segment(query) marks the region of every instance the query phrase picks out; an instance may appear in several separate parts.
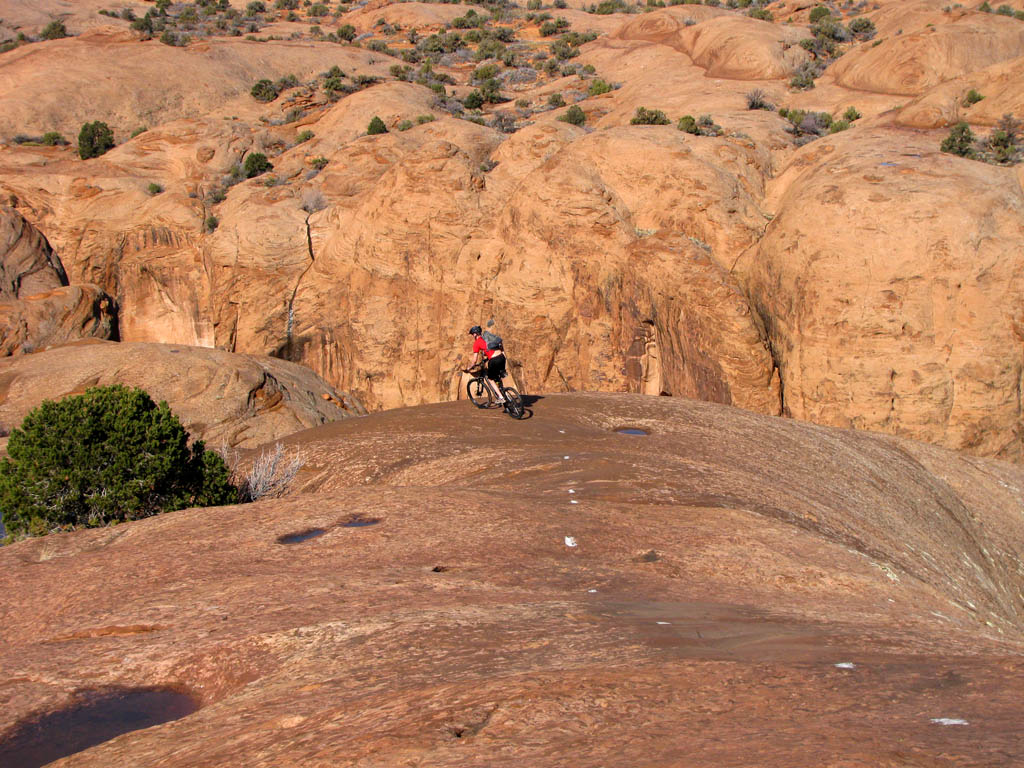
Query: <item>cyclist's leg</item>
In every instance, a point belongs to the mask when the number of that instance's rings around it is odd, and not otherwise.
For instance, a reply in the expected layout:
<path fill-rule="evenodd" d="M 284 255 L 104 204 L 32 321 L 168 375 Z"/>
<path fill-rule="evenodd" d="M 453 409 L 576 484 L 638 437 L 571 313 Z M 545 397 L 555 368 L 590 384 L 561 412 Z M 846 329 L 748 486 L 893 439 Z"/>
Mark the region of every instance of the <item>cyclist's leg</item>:
<path fill-rule="evenodd" d="M 501 391 L 501 377 L 504 371 L 504 356 L 501 355 L 490 358 L 487 363 L 486 376 L 486 381 L 495 394 L 495 398 L 499 403 L 504 402 L 504 397 Z"/>

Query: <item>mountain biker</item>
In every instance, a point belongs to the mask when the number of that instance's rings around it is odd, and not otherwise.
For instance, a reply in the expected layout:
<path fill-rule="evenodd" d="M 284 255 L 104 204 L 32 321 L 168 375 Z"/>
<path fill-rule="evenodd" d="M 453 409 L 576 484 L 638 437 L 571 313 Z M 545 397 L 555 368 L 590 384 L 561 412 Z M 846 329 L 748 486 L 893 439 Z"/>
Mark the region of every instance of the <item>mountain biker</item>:
<path fill-rule="evenodd" d="M 474 337 L 473 350 L 474 355 L 470 368 L 474 368 L 477 364 L 486 363 L 486 379 L 488 385 L 494 393 L 498 403 L 505 403 L 500 388 L 500 383 L 506 372 L 506 360 L 499 337 L 491 336 L 497 339 L 497 348 L 493 349 L 489 347 L 488 341 L 484 338 L 482 329 L 479 325 L 475 325 L 469 329 L 469 334 Z"/>

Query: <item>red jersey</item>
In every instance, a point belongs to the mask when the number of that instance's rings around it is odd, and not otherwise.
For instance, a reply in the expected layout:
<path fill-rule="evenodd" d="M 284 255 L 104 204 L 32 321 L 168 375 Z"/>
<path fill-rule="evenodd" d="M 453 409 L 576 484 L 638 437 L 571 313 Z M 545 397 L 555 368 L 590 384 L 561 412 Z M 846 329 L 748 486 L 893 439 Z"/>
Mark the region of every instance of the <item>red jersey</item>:
<path fill-rule="evenodd" d="M 472 353 L 483 352 L 488 360 L 494 355 L 495 351 L 487 348 L 487 344 L 482 336 L 475 339 L 473 347 Z"/>

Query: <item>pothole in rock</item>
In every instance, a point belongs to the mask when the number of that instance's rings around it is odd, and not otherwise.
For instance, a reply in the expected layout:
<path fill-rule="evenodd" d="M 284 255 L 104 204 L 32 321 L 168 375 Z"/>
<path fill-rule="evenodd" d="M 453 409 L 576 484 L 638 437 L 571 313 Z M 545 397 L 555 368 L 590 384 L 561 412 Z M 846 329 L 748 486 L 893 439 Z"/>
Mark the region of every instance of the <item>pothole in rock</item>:
<path fill-rule="evenodd" d="M 287 534 L 278 537 L 277 542 L 280 544 L 291 544 L 300 543 L 320 536 L 326 533 L 326 529 L 320 528 L 313 528 L 299 532 Z"/>
<path fill-rule="evenodd" d="M 78 692 L 71 704 L 61 709 L 33 716 L 17 723 L 6 733 L 0 736 L 0 764 L 6 768 L 35 768 L 87 749 L 122 734 L 182 718 L 198 710 L 200 706 L 198 699 L 182 691 L 164 688 L 144 688 Z"/>
<path fill-rule="evenodd" d="M 650 434 L 647 430 L 635 427 L 621 427 L 614 430 L 617 434 L 640 436 L 646 436 Z"/>
<path fill-rule="evenodd" d="M 382 521 L 378 518 L 368 517 L 358 514 L 354 514 L 341 524 L 343 527 L 350 528 L 365 527 L 375 525 Z"/>

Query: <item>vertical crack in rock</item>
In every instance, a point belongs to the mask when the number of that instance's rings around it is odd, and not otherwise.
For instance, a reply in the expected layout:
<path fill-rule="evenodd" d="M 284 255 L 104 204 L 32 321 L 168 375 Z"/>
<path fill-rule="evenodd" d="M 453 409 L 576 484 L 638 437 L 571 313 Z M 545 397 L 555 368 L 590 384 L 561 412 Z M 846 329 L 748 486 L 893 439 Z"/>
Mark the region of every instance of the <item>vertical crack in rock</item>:
<path fill-rule="evenodd" d="M 779 387 L 779 415 L 789 416 L 786 399 L 785 382 L 783 374 L 783 362 L 782 357 L 774 342 L 772 331 L 773 325 L 773 320 L 763 305 L 747 296 L 747 303 L 756 322 L 756 327 L 760 334 L 771 359 L 773 367 L 773 375 L 778 375 Z"/>
<path fill-rule="evenodd" d="M 285 359 L 292 360 L 293 344 L 294 309 L 294 303 L 300 286 L 303 279 L 315 262 L 315 256 L 313 248 L 311 233 L 311 228 L 309 222 L 311 214 L 308 214 L 305 221 L 307 246 L 310 262 L 298 277 L 288 302 L 286 325 Z"/>

